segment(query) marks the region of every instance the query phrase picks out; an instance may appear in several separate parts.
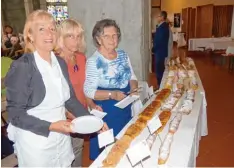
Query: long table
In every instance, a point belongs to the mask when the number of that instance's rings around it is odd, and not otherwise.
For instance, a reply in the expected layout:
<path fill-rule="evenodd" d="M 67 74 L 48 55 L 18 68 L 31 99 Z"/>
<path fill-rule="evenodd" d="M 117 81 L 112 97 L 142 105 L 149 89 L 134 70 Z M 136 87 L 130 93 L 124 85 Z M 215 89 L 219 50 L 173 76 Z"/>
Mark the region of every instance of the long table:
<path fill-rule="evenodd" d="M 206 48 L 211 44 L 209 43 L 216 42 L 228 42 L 232 41 L 232 38 L 230 37 L 222 37 L 220 38 L 199 38 L 189 39 L 189 43 L 188 48 L 189 51 L 198 51 L 202 49 L 200 48 L 204 48 L 202 47 Z"/>
<path fill-rule="evenodd" d="M 202 136 L 208 135 L 207 123 L 206 108 L 206 103 L 205 92 L 202 83 L 197 72 L 197 76 L 199 88 L 196 92 L 195 99 L 191 113 L 188 115 L 184 115 L 179 127 L 173 138 L 173 141 L 171 146 L 170 155 L 166 164 L 166 166 L 171 167 L 196 167 L 196 158 L 199 152 L 199 142 Z M 143 167 L 157 167 L 158 165 L 157 163 L 158 159 L 159 149 L 161 145 L 161 141 L 157 138 L 154 143 L 151 150 L 151 157 L 143 161 Z M 113 145 L 111 145 L 106 148 L 92 164 L 90 167 L 101 167 L 103 161 L 106 157 L 108 153 Z M 145 128 L 139 136 L 132 141 L 131 146 L 147 138 L 150 134 L 148 128 Z M 120 160 L 120 161 L 117 167 L 122 168 L 132 167 L 126 155 Z M 121 137 L 125 132 L 129 125 L 135 122 L 138 116 L 135 116 L 123 129 L 117 136 L 117 139 Z M 160 134 L 161 139 L 165 139 L 164 138 L 168 132 L 169 126 L 169 121 L 164 129 Z M 161 87 L 162 88 L 168 74 L 168 70 L 166 68 L 163 78 L 162 82 Z M 170 120 L 176 115 L 175 110 L 172 110 L 172 115 Z M 178 107 L 181 102 L 183 98 L 181 98 L 174 109 Z M 150 104 L 150 99 L 144 106 L 142 110 Z M 134 167 L 141 167 L 141 165 L 137 165 Z"/>
<path fill-rule="evenodd" d="M 225 50 L 229 47 L 234 47 L 234 41 L 222 41 L 224 42 L 218 41 L 220 42 L 213 42 L 209 44 L 206 48 L 206 49 L 217 50 Z"/>

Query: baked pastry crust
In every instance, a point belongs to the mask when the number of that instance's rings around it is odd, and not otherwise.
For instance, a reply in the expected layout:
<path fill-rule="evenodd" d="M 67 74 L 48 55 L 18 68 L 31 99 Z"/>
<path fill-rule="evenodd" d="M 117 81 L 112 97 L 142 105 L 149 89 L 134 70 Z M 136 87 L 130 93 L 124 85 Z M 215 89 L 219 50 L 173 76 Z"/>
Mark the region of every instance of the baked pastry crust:
<path fill-rule="evenodd" d="M 160 158 L 158 160 L 158 165 L 162 165 L 166 163 L 167 159 L 165 160 L 164 160 Z"/>
<path fill-rule="evenodd" d="M 164 128 L 169 120 L 171 116 L 171 112 L 169 111 L 162 111 L 159 116 L 160 122 L 161 120 L 162 125 L 156 132 L 156 134 L 160 133 Z"/>
<path fill-rule="evenodd" d="M 131 137 L 132 139 L 132 140 L 139 135 L 144 128 L 137 126 L 139 125 L 133 124 L 129 126 L 126 131 L 124 135 L 127 135 Z"/>
<path fill-rule="evenodd" d="M 135 123 L 135 126 L 136 124 L 139 128 L 140 127 L 144 129 L 146 127 L 147 123 L 148 120 L 143 119 L 145 118 L 139 117 Z"/>
<path fill-rule="evenodd" d="M 139 117 L 136 122 L 128 127 L 123 137 L 117 141 L 113 147 L 112 148 L 105 160 L 103 160 L 103 167 L 116 167 L 116 166 L 121 159 L 125 153 L 125 152 L 129 147 L 133 139 L 137 137 L 147 125 L 148 120 L 152 119 L 152 118 L 158 109 L 160 109 L 162 102 L 164 102 L 168 97 L 171 93 L 171 89 L 162 89 L 156 97 L 154 101 L 149 105 L 145 109 L 142 113 L 139 114 Z M 167 125 L 165 124 L 165 118 L 167 118 L 169 114 L 168 112 L 162 112 L 159 116 L 163 126 Z M 164 128 L 159 128 L 162 129 Z"/>
<path fill-rule="evenodd" d="M 157 100 L 161 102 L 162 103 L 166 100 L 171 93 L 171 90 L 166 88 L 165 88 L 161 90 L 157 96 L 155 100 Z"/>
<path fill-rule="evenodd" d="M 123 136 L 123 137 L 118 140 L 117 141 L 113 147 L 112 148 L 107 157 L 103 160 L 102 165 L 103 163 L 103 167 L 115 167 L 121 159 L 125 153 L 126 149 L 128 149 L 131 143 L 132 138 L 126 135 Z"/>

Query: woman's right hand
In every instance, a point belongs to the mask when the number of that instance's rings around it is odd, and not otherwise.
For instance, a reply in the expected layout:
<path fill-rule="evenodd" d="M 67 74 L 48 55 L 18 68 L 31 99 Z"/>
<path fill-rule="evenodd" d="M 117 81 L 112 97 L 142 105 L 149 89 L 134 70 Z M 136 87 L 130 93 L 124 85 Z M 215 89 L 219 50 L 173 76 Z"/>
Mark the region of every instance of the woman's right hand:
<path fill-rule="evenodd" d="M 111 94 L 111 98 L 116 100 L 119 101 L 120 101 L 126 97 L 126 96 L 123 92 L 119 91 L 113 91 Z"/>
<path fill-rule="evenodd" d="M 63 133 L 67 134 L 72 133 L 71 124 L 71 122 L 65 120 L 61 120 L 56 122 L 51 123 L 51 124 L 49 128 L 50 131 L 59 132 L 59 133 Z"/>

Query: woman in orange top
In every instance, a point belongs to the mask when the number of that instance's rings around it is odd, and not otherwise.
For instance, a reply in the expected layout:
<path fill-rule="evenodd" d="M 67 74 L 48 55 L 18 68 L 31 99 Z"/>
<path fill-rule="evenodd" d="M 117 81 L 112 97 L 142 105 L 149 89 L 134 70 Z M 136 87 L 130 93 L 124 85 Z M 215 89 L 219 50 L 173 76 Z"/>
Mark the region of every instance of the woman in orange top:
<path fill-rule="evenodd" d="M 85 79 L 85 72 L 86 58 L 84 54 L 83 54 L 85 46 L 84 37 L 84 31 L 80 23 L 76 22 L 76 21 L 71 19 L 67 19 L 61 23 L 58 29 L 58 33 L 57 50 L 59 56 L 60 56 L 66 61 L 71 82 L 73 86 L 76 96 L 80 102 L 80 103 L 84 105 L 84 107 L 88 108 L 88 106 L 92 109 L 94 108 L 102 111 L 101 107 L 96 106 L 92 100 L 93 99 L 87 99 L 84 94 L 83 89 L 83 87 Z M 73 150 L 75 155 L 75 159 L 72 165 L 72 167 L 81 167 L 82 160 L 83 140 L 84 139 L 79 138 L 76 136 L 72 135 L 72 140 Z M 67 118 L 72 119 L 74 119 L 74 116 L 69 112 L 67 112 Z"/>

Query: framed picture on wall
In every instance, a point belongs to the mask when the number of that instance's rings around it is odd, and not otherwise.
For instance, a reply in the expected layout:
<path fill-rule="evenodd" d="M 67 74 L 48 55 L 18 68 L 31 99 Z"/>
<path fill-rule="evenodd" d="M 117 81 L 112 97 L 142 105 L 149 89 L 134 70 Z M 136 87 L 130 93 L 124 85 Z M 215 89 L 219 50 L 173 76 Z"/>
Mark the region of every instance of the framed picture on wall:
<path fill-rule="evenodd" d="M 174 26 L 175 28 L 179 28 L 181 24 L 181 14 L 179 13 L 175 13 L 174 16 Z"/>

